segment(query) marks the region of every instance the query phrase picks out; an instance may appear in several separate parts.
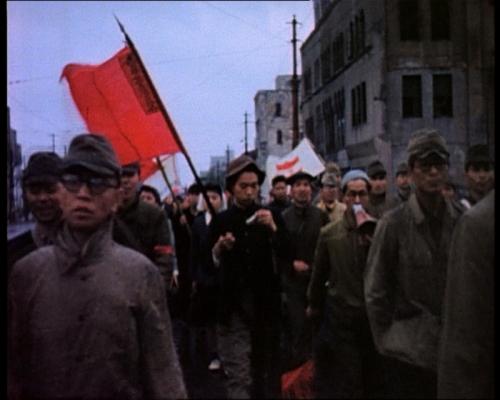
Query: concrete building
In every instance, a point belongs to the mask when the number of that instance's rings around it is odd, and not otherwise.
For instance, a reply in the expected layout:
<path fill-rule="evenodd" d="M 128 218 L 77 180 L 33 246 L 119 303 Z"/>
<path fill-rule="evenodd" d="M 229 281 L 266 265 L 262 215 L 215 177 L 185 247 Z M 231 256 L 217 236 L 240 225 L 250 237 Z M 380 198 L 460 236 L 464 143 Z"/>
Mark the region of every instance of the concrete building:
<path fill-rule="evenodd" d="M 280 157 L 285 155 L 292 150 L 292 100 L 291 81 L 292 75 L 279 75 L 276 79 L 275 90 L 259 90 L 254 97 L 255 109 L 255 119 L 256 129 L 255 148 L 257 151 L 257 163 L 259 167 L 265 170 L 266 160 L 269 155 L 274 155 Z M 299 133 L 302 132 L 300 114 L 299 115 Z M 299 103 L 300 101 L 300 89 L 299 91 Z"/>
<path fill-rule="evenodd" d="M 235 158 L 234 155 L 234 151 L 228 148 L 224 156 L 211 156 L 210 159 L 209 171 L 203 171 L 200 175 L 201 180 L 206 183 L 206 182 L 217 183 L 223 187 L 225 186 L 225 177 L 227 169 L 228 162 Z"/>
<path fill-rule="evenodd" d="M 448 141 L 451 157 L 450 174 L 461 180 L 463 176 L 463 165 L 466 148 L 475 143 L 488 143 L 494 153 L 494 0 L 313 0 L 316 21 L 315 28 L 301 47 L 302 75 L 302 92 L 301 111 L 306 133 L 324 159 L 338 162 L 342 168 L 365 167 L 373 160 L 381 159 L 391 177 L 398 163 L 406 158 L 406 148 L 410 134 L 416 129 L 430 127 L 438 128 Z"/>
<path fill-rule="evenodd" d="M 21 182 L 22 162 L 21 146 L 17 142 L 17 131 L 11 127 L 10 120 L 10 110 L 7 106 L 7 190 L 7 215 L 9 223 L 13 223 L 18 221 L 22 213 L 23 206 Z"/>

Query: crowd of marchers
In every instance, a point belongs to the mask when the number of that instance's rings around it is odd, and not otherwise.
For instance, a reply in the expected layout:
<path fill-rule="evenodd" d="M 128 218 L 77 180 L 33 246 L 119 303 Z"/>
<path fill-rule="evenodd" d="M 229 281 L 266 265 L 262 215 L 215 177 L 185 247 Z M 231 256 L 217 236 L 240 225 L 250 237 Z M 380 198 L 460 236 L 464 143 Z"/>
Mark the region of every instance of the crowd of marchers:
<path fill-rule="evenodd" d="M 122 165 L 105 136 L 89 133 L 74 137 L 64 158 L 49 152 L 33 153 L 22 175 L 23 197 L 35 220 L 34 228 L 8 242 L 8 398 L 152 399 L 187 398 L 191 394 L 184 379 L 186 365 L 193 361 L 193 352 L 203 352 L 206 372 L 222 374 L 226 398 L 292 398 L 299 393 L 284 389 L 284 375 L 312 364 L 312 377 L 298 377 L 310 398 L 494 398 L 494 162 L 485 144 L 470 146 L 464 162 L 465 192 L 460 192 L 448 174 L 450 153 L 443 137 L 434 128 L 414 131 L 407 146 L 407 162 L 399 164 L 394 178 L 395 194 L 389 194 L 387 172 L 381 161 L 342 173 L 335 163 L 327 163 L 325 171 L 316 177 L 303 170 L 287 177 L 273 176 L 269 201 L 259 192 L 266 175 L 247 154 L 229 162 L 224 188 L 212 183 L 190 186 L 186 195 L 161 197 L 156 189 L 141 183 L 139 163 Z"/>

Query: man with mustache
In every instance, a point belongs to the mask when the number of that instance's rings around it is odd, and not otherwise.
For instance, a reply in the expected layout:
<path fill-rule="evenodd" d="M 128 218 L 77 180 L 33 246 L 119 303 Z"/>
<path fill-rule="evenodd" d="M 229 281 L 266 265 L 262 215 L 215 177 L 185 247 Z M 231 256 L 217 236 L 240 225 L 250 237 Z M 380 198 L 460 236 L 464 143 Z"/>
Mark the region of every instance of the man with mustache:
<path fill-rule="evenodd" d="M 113 241 L 111 233 L 113 218 L 119 204 L 120 166 L 111 145 L 102 135 L 82 134 L 73 138 L 63 162 L 61 180 L 64 188 L 61 192 L 61 203 L 65 221 L 52 245 L 39 248 L 15 264 L 9 284 L 8 377 L 9 398 L 71 398 L 90 399 L 101 398 L 132 399 L 147 398 L 158 399 L 187 397 L 173 342 L 163 280 L 156 266 L 142 254 Z"/>

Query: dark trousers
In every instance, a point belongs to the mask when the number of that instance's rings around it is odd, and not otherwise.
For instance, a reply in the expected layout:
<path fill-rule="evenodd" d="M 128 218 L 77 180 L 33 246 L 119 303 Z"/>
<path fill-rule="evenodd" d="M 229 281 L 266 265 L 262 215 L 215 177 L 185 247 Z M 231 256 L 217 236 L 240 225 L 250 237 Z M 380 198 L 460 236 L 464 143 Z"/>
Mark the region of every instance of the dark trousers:
<path fill-rule="evenodd" d="M 321 329 L 314 346 L 315 374 L 313 384 L 317 398 L 378 398 L 385 397 L 386 385 L 381 356 L 377 352 L 374 346 L 368 321 L 364 315 L 337 316 L 331 315 L 323 323 Z"/>
<path fill-rule="evenodd" d="M 279 398 L 281 391 L 281 379 L 279 345 L 279 321 L 272 321 L 265 324 L 256 323 L 251 326 L 237 314 L 233 314 L 226 323 L 217 325 L 217 340 L 218 352 L 227 375 L 226 382 L 226 387 L 228 398 L 234 399 L 259 398 Z"/>

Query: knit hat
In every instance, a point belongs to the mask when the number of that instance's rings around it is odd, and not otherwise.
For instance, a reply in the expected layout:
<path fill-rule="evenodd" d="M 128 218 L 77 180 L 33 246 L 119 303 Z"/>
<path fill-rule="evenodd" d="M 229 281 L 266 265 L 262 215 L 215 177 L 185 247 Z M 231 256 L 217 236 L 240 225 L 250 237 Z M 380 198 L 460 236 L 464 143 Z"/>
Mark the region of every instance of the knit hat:
<path fill-rule="evenodd" d="M 342 179 L 341 183 L 341 187 L 342 191 L 344 191 L 347 184 L 351 181 L 359 179 L 362 179 L 366 181 L 368 185 L 370 184 L 368 175 L 363 171 L 359 169 L 355 169 L 346 173 Z"/>
<path fill-rule="evenodd" d="M 422 129 L 416 131 L 411 135 L 407 149 L 409 165 L 416 159 L 421 159 L 425 158 L 431 154 L 436 154 L 447 162 L 449 158 L 449 153 L 444 139 L 436 129 Z"/>
<path fill-rule="evenodd" d="M 400 174 L 407 174 L 409 171 L 408 164 L 405 162 L 401 162 L 398 166 L 396 172 L 396 176 L 398 176 Z"/>
<path fill-rule="evenodd" d="M 386 170 L 382 163 L 379 160 L 375 161 L 370 164 L 369 165 L 367 169 L 367 175 L 371 178 L 372 178 L 378 174 L 386 174 Z"/>
<path fill-rule="evenodd" d="M 292 186 L 297 180 L 302 179 L 306 179 L 311 183 L 314 179 L 314 177 L 308 173 L 304 171 L 299 171 L 295 173 L 287 178 L 286 182 L 287 184 Z"/>
<path fill-rule="evenodd" d="M 98 174 L 103 175 L 112 175 L 119 176 L 121 172 L 121 168 L 114 150 L 108 139 L 101 135 L 88 133 L 75 136 L 70 143 L 67 155 L 63 160 L 63 171 L 73 167 L 82 167 Z"/>
<path fill-rule="evenodd" d="M 258 177 L 258 182 L 260 186 L 265 179 L 265 173 L 259 169 L 257 165 L 253 159 L 247 155 L 243 154 L 230 162 L 227 169 L 226 178 L 226 188 L 230 189 L 241 173 L 248 171 L 255 172 Z"/>
<path fill-rule="evenodd" d="M 336 187 L 338 186 L 337 176 L 338 175 L 332 172 L 325 172 L 322 176 L 320 182 L 320 186 L 322 187 L 326 185 Z"/>
<path fill-rule="evenodd" d="M 62 160 L 55 152 L 36 152 L 31 155 L 28 161 L 27 167 L 23 170 L 22 177 L 22 184 L 41 183 L 54 183 L 58 181 L 62 164 Z"/>
<path fill-rule="evenodd" d="M 493 161 L 489 154 L 489 150 L 487 145 L 483 144 L 477 144 L 470 147 L 467 151 L 465 161 L 465 170 L 469 169 L 468 168 L 470 163 L 485 163 L 492 164 Z"/>

